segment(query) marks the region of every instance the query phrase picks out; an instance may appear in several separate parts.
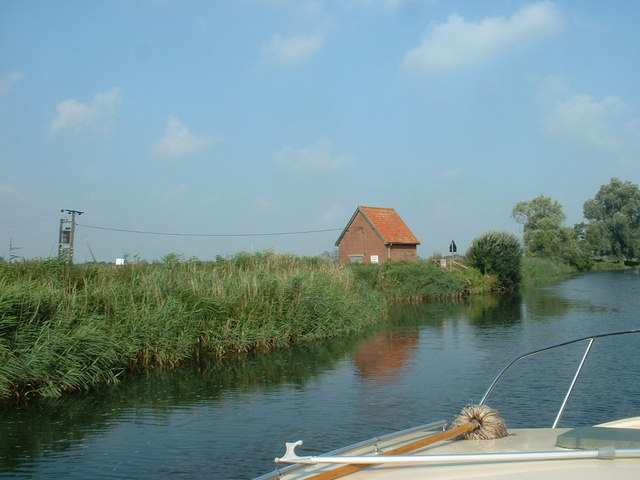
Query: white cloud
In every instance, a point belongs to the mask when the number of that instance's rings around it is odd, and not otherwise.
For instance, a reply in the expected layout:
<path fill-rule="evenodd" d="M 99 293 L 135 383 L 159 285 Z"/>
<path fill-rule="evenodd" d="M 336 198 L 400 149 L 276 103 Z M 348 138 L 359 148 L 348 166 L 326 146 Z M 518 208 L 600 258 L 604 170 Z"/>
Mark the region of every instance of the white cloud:
<path fill-rule="evenodd" d="M 116 106 L 120 103 L 121 97 L 119 89 L 115 87 L 106 92 L 96 94 L 90 103 L 83 103 L 74 99 L 68 99 L 58 104 L 56 108 L 58 113 L 56 117 L 49 126 L 49 130 L 52 134 L 56 134 L 64 132 L 76 133 L 85 128 L 90 128 L 103 127 L 105 122 L 113 112 Z"/>
<path fill-rule="evenodd" d="M 299 65 L 322 51 L 325 41 L 325 34 L 335 25 L 335 21 L 327 11 L 328 3 L 324 0 L 257 0 L 268 8 L 278 10 L 278 17 L 283 19 L 289 31 L 299 33 L 286 35 L 278 33 L 273 34 L 270 39 L 264 41 L 260 48 L 260 61 L 266 64 L 284 65 L 290 67 Z"/>
<path fill-rule="evenodd" d="M 422 39 L 420 45 L 406 54 L 403 60 L 403 67 L 408 71 L 419 73 L 430 73 L 455 69 L 475 65 L 482 65 L 511 50 L 525 46 L 559 31 L 563 25 L 562 17 L 557 7 L 552 2 L 541 2 L 525 6 L 510 17 L 489 17 L 477 22 L 468 21 L 457 14 L 451 15 L 445 23 L 432 26 Z"/>
<path fill-rule="evenodd" d="M 576 145 L 585 147 L 611 151 L 619 151 L 624 150 L 627 143 L 625 139 L 625 132 L 631 133 L 637 120 L 629 120 L 625 118 L 630 109 L 618 96 L 607 96 L 599 101 L 589 94 L 573 94 L 556 102 L 551 108 L 544 121 L 544 125 L 548 133 L 555 137 L 561 138 Z"/>
<path fill-rule="evenodd" d="M 592 95 L 574 92 L 565 78 L 553 76 L 545 79 L 538 88 L 538 100 L 543 110 L 542 125 L 549 136 L 577 149 L 595 152 L 615 153 L 635 157 L 640 153 L 640 120 L 633 108 L 620 97 L 613 95 L 607 95 L 599 99 Z"/>
<path fill-rule="evenodd" d="M 21 72 L 10 72 L 0 77 L 0 95 L 8 94 L 24 76 Z"/>
<path fill-rule="evenodd" d="M 154 150 L 157 155 L 167 158 L 177 158 L 198 153 L 213 143 L 212 139 L 206 136 L 197 136 L 190 132 L 186 126 L 176 118 L 170 117 L 167 121 L 167 126 L 164 134 L 155 146 Z"/>
<path fill-rule="evenodd" d="M 327 138 L 321 138 L 308 147 L 298 149 L 287 146 L 274 154 L 274 159 L 278 165 L 289 170 L 304 171 L 336 171 L 342 169 L 352 161 L 348 155 L 337 155 L 333 153 L 332 142 Z"/>
<path fill-rule="evenodd" d="M 264 59 L 271 63 L 276 63 L 289 66 L 298 65 L 322 50 L 324 42 L 324 38 L 321 34 L 307 35 L 301 35 L 286 37 L 279 34 L 274 34 L 270 41 L 262 45 L 261 52 Z"/>

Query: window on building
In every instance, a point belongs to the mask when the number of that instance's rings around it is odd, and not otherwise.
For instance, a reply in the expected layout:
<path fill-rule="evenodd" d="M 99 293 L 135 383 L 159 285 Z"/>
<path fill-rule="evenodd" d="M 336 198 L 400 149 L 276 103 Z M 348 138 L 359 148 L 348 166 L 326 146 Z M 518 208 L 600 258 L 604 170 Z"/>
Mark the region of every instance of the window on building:
<path fill-rule="evenodd" d="M 364 255 L 350 255 L 349 257 L 350 263 L 364 263 Z"/>

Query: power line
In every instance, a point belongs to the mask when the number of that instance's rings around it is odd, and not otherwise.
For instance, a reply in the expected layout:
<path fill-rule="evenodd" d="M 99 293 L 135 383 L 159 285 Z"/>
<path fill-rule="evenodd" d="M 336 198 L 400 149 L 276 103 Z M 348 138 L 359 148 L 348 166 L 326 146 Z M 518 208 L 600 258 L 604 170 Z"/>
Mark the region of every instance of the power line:
<path fill-rule="evenodd" d="M 128 233 L 165 236 L 203 237 L 246 237 L 269 236 L 275 236 L 296 235 L 342 231 L 343 228 L 300 231 L 284 232 L 262 233 L 248 233 L 226 234 L 209 234 L 187 233 L 158 232 L 113 228 L 80 224 L 78 222 L 77 226 L 95 229 Z"/>

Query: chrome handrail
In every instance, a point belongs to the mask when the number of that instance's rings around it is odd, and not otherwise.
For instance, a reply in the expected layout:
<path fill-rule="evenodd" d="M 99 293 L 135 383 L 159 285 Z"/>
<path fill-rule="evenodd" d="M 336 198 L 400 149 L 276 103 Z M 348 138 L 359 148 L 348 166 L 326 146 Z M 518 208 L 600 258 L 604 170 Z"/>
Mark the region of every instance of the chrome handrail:
<path fill-rule="evenodd" d="M 486 401 L 493 391 L 498 382 L 504 375 L 510 367 L 520 360 L 550 350 L 564 346 L 588 340 L 589 342 L 580 362 L 554 421 L 552 428 L 556 428 L 566 408 L 569 399 L 572 393 L 576 383 L 585 363 L 595 339 L 604 337 L 636 333 L 640 333 L 640 329 L 629 330 L 604 333 L 576 339 L 552 345 L 520 355 L 509 362 L 500 372 L 493 381 L 479 403 L 484 406 Z"/>

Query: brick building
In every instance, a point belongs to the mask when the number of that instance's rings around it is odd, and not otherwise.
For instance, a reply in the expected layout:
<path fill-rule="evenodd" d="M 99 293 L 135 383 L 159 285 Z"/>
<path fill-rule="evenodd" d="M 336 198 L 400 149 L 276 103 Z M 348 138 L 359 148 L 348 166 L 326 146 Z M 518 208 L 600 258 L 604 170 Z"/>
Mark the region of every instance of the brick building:
<path fill-rule="evenodd" d="M 417 246 L 420 242 L 411 231 L 393 208 L 359 206 L 336 242 L 338 248 L 339 262 L 343 264 L 352 262 L 369 263 L 382 263 L 388 260 L 401 261 L 417 261 Z"/>

